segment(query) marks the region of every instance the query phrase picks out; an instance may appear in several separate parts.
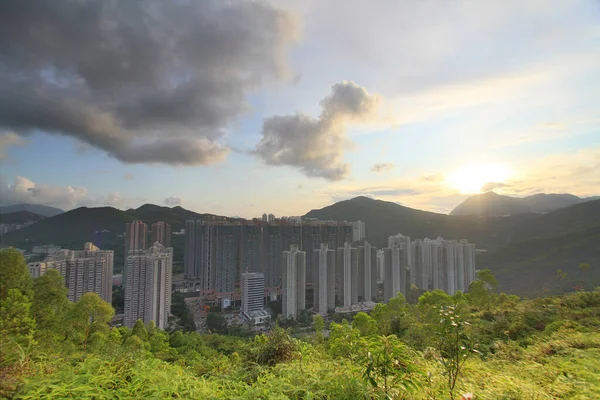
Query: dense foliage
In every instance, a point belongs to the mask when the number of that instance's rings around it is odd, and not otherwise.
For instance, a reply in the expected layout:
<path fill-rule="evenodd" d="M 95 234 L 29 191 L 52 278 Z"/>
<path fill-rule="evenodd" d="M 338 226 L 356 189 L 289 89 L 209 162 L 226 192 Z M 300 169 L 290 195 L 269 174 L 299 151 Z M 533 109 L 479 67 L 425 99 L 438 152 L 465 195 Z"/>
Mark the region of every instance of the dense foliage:
<path fill-rule="evenodd" d="M 320 316 L 314 316 L 313 333 L 297 340 L 286 330 L 277 326 L 268 334 L 245 339 L 215 334 L 203 335 L 180 328 L 167 333 L 140 321 L 132 328 L 109 326 L 114 310 L 94 294 L 86 294 L 76 303 L 69 302 L 59 275 L 52 271 L 32 282 L 22 258 L 13 250 L 0 251 L 0 333 L 2 339 L 0 361 L 0 397 L 20 399 L 89 398 L 320 399 L 438 399 L 459 398 L 467 392 L 477 399 L 587 399 L 600 397 L 600 289 L 530 300 L 496 293 L 494 277 L 484 271 L 473 284 L 469 294 L 457 293 L 452 297 L 439 290 L 423 294 L 415 304 L 410 304 L 400 295 L 386 304 L 378 304 L 370 314 L 359 313 L 349 320 L 328 323 Z"/>

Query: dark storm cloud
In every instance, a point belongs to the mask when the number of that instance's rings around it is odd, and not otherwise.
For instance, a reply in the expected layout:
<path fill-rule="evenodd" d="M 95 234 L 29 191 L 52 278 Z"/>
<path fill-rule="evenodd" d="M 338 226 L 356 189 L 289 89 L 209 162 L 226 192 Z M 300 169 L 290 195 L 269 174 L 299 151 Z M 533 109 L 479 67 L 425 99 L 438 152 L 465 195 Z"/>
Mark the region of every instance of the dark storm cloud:
<path fill-rule="evenodd" d="M 235 117 L 248 108 L 245 98 L 248 91 L 260 86 L 265 80 L 287 78 L 285 51 L 294 38 L 295 24 L 289 15 L 266 4 L 257 2 L 222 2 L 200 1 L 168 2 L 156 0 L 124 1 L 56 1 L 5 0 L 0 2 L 0 107 L 0 127 L 22 135 L 37 130 L 74 137 L 103 150 L 123 161 L 136 163 L 155 162 L 173 164 L 208 164 L 221 160 L 230 150 L 221 143 L 223 130 Z"/>
<path fill-rule="evenodd" d="M 350 165 L 343 162 L 343 152 L 349 143 L 345 136 L 347 122 L 366 120 L 375 114 L 378 104 L 378 96 L 370 95 L 365 89 L 350 81 L 343 81 L 333 85 L 331 94 L 320 102 L 322 109 L 321 115 L 316 118 L 301 113 L 283 116 L 276 115 L 263 120 L 262 137 L 254 152 L 261 157 L 267 164 L 276 165 L 286 165 L 299 168 L 305 175 L 313 177 L 321 177 L 331 180 L 341 180 L 349 173 Z"/>

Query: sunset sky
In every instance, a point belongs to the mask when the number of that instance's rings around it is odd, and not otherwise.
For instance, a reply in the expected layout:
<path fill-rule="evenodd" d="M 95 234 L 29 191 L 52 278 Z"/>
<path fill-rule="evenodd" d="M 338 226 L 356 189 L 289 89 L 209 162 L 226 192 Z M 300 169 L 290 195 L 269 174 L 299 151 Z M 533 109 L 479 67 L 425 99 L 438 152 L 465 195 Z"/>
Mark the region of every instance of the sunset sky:
<path fill-rule="evenodd" d="M 250 217 L 269 213 L 297 216 L 337 201 L 363 195 L 421 209 L 447 213 L 470 194 L 490 189 L 516 197 L 537 193 L 570 193 L 581 196 L 600 195 L 600 1 L 483 1 L 360 1 L 356 0 L 240 2 L 200 1 L 151 1 L 111 3 L 107 2 L 31 2 L 0 4 L 0 78 L 0 204 L 37 203 L 64 208 L 109 205 L 124 209 L 148 203 L 183 207 L 200 212 Z"/>

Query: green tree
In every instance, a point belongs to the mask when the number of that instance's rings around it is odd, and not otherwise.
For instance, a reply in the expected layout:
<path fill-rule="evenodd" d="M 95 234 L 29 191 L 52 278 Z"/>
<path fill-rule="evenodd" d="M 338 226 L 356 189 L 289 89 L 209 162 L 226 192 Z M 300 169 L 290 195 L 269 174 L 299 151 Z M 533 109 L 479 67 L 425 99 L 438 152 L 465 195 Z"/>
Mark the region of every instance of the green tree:
<path fill-rule="evenodd" d="M 374 336 L 369 339 L 367 345 L 369 350 L 363 360 L 365 367 L 363 377 L 375 388 L 383 390 L 386 399 L 391 399 L 392 390 L 406 392 L 414 391 L 419 386 L 416 380 L 409 375 L 417 370 L 411 366 L 407 348 L 395 335 L 388 336 Z M 394 396 L 394 398 L 405 398 L 398 396 Z"/>
<path fill-rule="evenodd" d="M 363 312 L 359 312 L 353 317 L 352 327 L 359 330 L 361 336 L 368 336 L 373 335 L 378 333 L 376 321 L 372 319 L 369 315 Z"/>
<path fill-rule="evenodd" d="M 209 330 L 214 333 L 227 334 L 227 323 L 224 317 L 219 314 L 215 313 L 209 313 L 206 319 L 206 323 Z"/>
<path fill-rule="evenodd" d="M 325 328 L 325 323 L 322 315 L 316 313 L 313 317 L 313 327 L 315 331 L 316 342 L 319 343 L 323 343 L 324 338 L 323 336 L 323 332 Z"/>
<path fill-rule="evenodd" d="M 498 281 L 489 269 L 485 269 L 477 271 L 477 274 L 476 278 L 486 283 L 493 292 L 497 291 L 498 285 Z"/>
<path fill-rule="evenodd" d="M 148 339 L 148 331 L 145 324 L 144 323 L 141 319 L 138 319 L 134 325 L 133 329 L 132 330 L 132 335 L 139 337 L 142 341 L 146 342 Z"/>
<path fill-rule="evenodd" d="M 474 352 L 479 353 L 476 349 L 473 339 L 466 328 L 470 327 L 470 323 L 464 321 L 456 311 L 456 307 L 452 306 L 440 308 L 439 314 L 440 318 L 439 327 L 437 348 L 440 356 L 439 360 L 443 367 L 447 378 L 447 382 L 450 398 L 454 400 L 454 392 L 458 378 L 469 356 Z"/>
<path fill-rule="evenodd" d="M 388 336 L 387 335 L 391 334 L 391 323 L 390 314 L 388 309 L 388 305 L 383 303 L 377 303 L 371 312 L 371 316 L 375 321 L 379 334 Z"/>
<path fill-rule="evenodd" d="M 333 323 L 330 324 L 330 331 L 328 343 L 329 345 L 329 352 L 334 356 L 348 358 L 352 360 L 356 359 L 361 354 L 363 354 L 366 347 L 366 341 L 360 334 L 359 330 L 353 328 L 345 319 L 341 324 Z"/>
<path fill-rule="evenodd" d="M 432 291 L 428 291 L 419 297 L 418 304 L 420 307 L 427 306 L 445 306 L 452 305 L 453 301 L 452 297 L 443 291 L 443 290 L 437 289 Z"/>
<path fill-rule="evenodd" d="M 50 269 L 43 275 L 33 280 L 34 295 L 32 311 L 38 327 L 38 333 L 50 338 L 60 335 L 64 335 L 64 324 L 65 316 L 71 305 L 67 298 L 68 289 L 64 287 L 64 279 L 56 269 Z"/>
<path fill-rule="evenodd" d="M 299 348 L 298 342 L 290 336 L 288 331 L 276 325 L 267 335 L 261 335 L 255 336 L 254 340 L 246 347 L 246 357 L 257 364 L 273 366 L 281 362 L 289 361 L 297 357 Z"/>
<path fill-rule="evenodd" d="M 18 343 L 21 346 L 28 345 L 33 339 L 33 335 L 35 327 L 35 322 L 31 315 L 31 303 L 27 297 L 17 288 L 10 288 L 5 299 L 0 300 L 0 331 L 2 343 L 1 347 L 3 351 L 7 349 L 10 342 Z"/>
<path fill-rule="evenodd" d="M 178 319 L 179 329 L 190 332 L 196 331 L 196 327 L 193 316 L 187 305 L 183 296 L 178 292 L 174 292 L 172 298 L 171 311 Z"/>
<path fill-rule="evenodd" d="M 85 293 L 74 305 L 71 310 L 68 317 L 70 328 L 67 336 L 82 346 L 83 350 L 86 350 L 89 339 L 93 333 L 98 332 L 108 331 L 108 325 L 114 314 L 114 310 L 111 305 L 104 301 L 95 293 Z"/>
<path fill-rule="evenodd" d="M 18 289 L 23 294 L 31 299 L 32 297 L 32 280 L 25 260 L 21 253 L 14 249 L 11 248 L 0 251 L 0 300 L 6 299 L 10 289 Z"/>

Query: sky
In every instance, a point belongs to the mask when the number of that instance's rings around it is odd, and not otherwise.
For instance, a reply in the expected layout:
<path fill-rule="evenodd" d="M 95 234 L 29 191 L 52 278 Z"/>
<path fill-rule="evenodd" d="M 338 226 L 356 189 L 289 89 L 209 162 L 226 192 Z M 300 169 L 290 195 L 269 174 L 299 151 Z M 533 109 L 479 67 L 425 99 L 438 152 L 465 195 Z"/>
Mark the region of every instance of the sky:
<path fill-rule="evenodd" d="M 0 204 L 39 203 L 66 209 L 107 205 L 125 209 L 148 203 L 183 207 L 199 212 L 250 217 L 271 213 L 279 216 L 302 215 L 311 210 L 360 195 L 393 202 L 414 208 L 447 213 L 470 195 L 489 190 L 518 197 L 539 193 L 571 193 L 582 197 L 600 195 L 600 2 L 594 0 L 442 1 L 283 0 L 266 2 L 195 0 L 116 2 L 62 0 L 50 3 L 9 0 L 0 3 L 0 51 Z"/>

